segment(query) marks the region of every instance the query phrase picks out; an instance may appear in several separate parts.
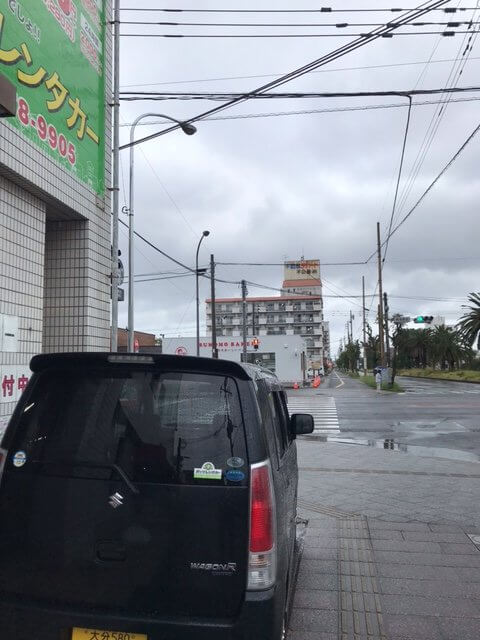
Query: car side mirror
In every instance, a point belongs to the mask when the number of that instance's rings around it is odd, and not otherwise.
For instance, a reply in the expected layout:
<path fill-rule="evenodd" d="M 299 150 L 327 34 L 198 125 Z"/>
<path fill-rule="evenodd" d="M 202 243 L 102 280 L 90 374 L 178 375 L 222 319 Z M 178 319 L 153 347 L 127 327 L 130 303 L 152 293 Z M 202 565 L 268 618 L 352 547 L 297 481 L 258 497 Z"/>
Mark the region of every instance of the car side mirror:
<path fill-rule="evenodd" d="M 312 415 L 308 414 L 293 414 L 290 419 L 290 431 L 293 436 L 300 435 L 311 434 L 314 430 L 314 419 Z"/>

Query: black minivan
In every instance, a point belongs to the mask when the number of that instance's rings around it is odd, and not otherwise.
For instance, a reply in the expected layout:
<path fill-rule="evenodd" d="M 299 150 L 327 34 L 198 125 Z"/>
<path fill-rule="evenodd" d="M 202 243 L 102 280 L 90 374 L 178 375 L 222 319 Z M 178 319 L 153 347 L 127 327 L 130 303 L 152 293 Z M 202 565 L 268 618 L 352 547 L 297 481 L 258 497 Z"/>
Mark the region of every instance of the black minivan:
<path fill-rule="evenodd" d="M 35 356 L 30 364 L 34 373 L 5 432 L 0 451 L 0 633 L 2 640 L 217 640 L 280 640 L 284 632 L 289 588 L 292 584 L 296 525 L 297 463 L 295 436 L 313 431 L 313 417 L 300 413 L 289 418 L 284 391 L 274 375 L 257 367 L 221 360 L 163 355 L 86 353 Z"/>

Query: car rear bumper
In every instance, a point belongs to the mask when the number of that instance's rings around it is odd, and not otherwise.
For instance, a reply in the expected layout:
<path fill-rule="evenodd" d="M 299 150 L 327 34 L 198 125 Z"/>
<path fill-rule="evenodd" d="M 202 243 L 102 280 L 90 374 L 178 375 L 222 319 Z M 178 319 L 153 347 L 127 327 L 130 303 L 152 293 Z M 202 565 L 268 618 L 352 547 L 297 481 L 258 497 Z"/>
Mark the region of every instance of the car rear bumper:
<path fill-rule="evenodd" d="M 27 604 L 0 602 L 1 637 L 21 640 L 71 640 L 71 629 L 75 627 L 131 633 L 146 634 L 149 640 L 228 640 L 279 640 L 283 614 L 284 593 L 282 589 L 274 588 L 260 592 L 248 592 L 239 616 L 232 620 L 189 618 L 173 619 L 92 613 L 78 613 L 78 611 Z"/>

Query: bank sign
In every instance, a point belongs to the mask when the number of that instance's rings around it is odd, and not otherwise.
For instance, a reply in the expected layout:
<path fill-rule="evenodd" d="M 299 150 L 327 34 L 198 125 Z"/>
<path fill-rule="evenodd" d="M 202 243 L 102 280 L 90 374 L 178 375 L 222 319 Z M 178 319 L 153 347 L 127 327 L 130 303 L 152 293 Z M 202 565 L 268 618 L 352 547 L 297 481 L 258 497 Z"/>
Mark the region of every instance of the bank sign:
<path fill-rule="evenodd" d="M 105 42 L 104 0 L 0 0 L 0 72 L 16 85 L 17 93 L 17 117 L 10 120 L 19 131 L 52 159 L 77 177 L 101 196 L 104 192 L 105 142 L 105 89 L 104 66 Z"/>

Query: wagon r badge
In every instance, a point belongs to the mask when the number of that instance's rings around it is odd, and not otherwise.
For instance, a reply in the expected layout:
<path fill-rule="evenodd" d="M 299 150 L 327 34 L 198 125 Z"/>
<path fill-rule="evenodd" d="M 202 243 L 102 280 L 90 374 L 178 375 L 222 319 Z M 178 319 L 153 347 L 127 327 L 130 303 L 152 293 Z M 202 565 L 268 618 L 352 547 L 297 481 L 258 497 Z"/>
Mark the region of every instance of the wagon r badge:
<path fill-rule="evenodd" d="M 208 572 L 214 575 L 231 575 L 236 572 L 237 564 L 233 562 L 223 563 L 212 563 L 194 562 L 190 562 L 190 570 L 196 570 Z"/>
<path fill-rule="evenodd" d="M 123 505 L 123 496 L 117 492 L 110 496 L 109 501 L 110 506 L 115 509 L 118 507 Z"/>

